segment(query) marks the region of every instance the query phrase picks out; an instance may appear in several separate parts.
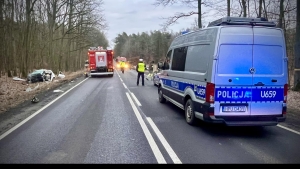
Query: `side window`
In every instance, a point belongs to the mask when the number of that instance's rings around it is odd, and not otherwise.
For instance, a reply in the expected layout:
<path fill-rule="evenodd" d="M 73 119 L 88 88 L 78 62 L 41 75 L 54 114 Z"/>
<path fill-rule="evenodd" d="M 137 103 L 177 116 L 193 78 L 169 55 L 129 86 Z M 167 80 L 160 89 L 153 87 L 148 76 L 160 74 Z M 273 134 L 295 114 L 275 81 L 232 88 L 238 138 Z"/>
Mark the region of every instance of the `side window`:
<path fill-rule="evenodd" d="M 170 50 L 167 54 L 166 59 L 164 63 L 164 69 L 167 70 L 170 68 L 170 60 L 172 52 L 172 50 Z"/>
<path fill-rule="evenodd" d="M 183 71 L 185 70 L 185 66 L 187 51 L 188 47 L 182 47 L 174 49 L 174 52 L 172 60 L 172 70 Z"/>
<path fill-rule="evenodd" d="M 185 70 L 188 71 L 204 73 L 207 71 L 207 68 L 210 56 L 214 55 L 213 54 L 210 45 L 198 45 L 194 46 L 189 46 L 187 54 Z"/>

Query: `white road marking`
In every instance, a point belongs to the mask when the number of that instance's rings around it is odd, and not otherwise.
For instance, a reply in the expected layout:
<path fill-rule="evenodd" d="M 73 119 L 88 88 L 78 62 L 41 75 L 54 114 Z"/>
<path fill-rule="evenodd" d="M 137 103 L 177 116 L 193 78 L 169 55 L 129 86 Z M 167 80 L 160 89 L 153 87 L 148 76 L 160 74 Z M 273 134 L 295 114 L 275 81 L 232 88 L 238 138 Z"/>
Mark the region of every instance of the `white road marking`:
<path fill-rule="evenodd" d="M 4 133 L 0 136 L 0 140 L 2 139 L 15 130 L 28 121 L 35 116 L 48 107 L 63 96 L 69 92 L 73 89 L 78 86 L 82 83 L 88 79 L 87 77 L 86 79 L 85 79 L 74 86 L 65 92 L 63 93 L 55 99 L 37 111 L 33 114 L 28 117 L 24 120 L 19 123 L 6 132 Z"/>
<path fill-rule="evenodd" d="M 279 127 L 285 129 L 294 133 L 300 135 L 300 132 L 298 132 L 294 130 L 281 125 L 276 125 Z"/>
<path fill-rule="evenodd" d="M 128 92 L 126 92 L 127 97 L 130 103 L 137 118 L 147 139 L 150 146 L 159 164 L 166 164 L 166 162 L 163 156 L 154 140 L 150 132 L 142 118 L 138 110 L 130 96 Z"/>
<path fill-rule="evenodd" d="M 147 119 L 154 131 L 163 145 L 168 153 L 175 164 L 182 164 L 182 162 L 181 161 L 173 150 L 164 137 L 155 124 L 152 120 L 151 118 L 147 117 Z"/>
<path fill-rule="evenodd" d="M 142 106 L 140 102 L 138 100 L 134 94 L 135 93 L 130 92 L 132 97 L 133 97 L 138 106 Z"/>
<path fill-rule="evenodd" d="M 127 85 L 126 87 L 125 83 L 122 83 L 125 89 L 127 89 Z"/>

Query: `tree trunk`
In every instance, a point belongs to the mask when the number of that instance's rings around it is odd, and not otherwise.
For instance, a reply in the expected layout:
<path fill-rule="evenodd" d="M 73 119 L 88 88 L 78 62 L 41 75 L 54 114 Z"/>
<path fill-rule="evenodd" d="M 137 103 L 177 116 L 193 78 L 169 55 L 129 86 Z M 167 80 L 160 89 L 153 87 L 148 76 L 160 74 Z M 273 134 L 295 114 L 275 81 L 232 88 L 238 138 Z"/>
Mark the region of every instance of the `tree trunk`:
<path fill-rule="evenodd" d="M 267 11 L 266 7 L 265 0 L 261 0 L 263 1 L 264 11 L 264 18 L 267 19 L 268 19 Z"/>
<path fill-rule="evenodd" d="M 247 17 L 247 9 L 246 0 L 242 0 L 243 13 L 243 17 Z"/>
<path fill-rule="evenodd" d="M 296 22 L 296 30 L 295 45 L 295 49 L 294 47 L 295 53 L 295 66 L 294 83 L 294 87 L 299 90 L 300 90 L 300 9 L 299 11 L 300 5 L 300 0 L 297 0 L 297 7 Z"/>
<path fill-rule="evenodd" d="M 259 9 L 258 18 L 261 18 L 262 16 L 262 0 L 259 0 Z"/>
<path fill-rule="evenodd" d="M 66 65 L 66 70 L 68 71 L 70 70 L 71 62 L 70 64 L 71 52 L 71 46 L 72 42 L 71 35 L 72 24 L 73 10 L 73 0 L 69 0 L 69 6 L 70 4 L 69 8 L 68 29 L 68 50 L 69 50 L 67 54 Z"/>
<path fill-rule="evenodd" d="M 202 20 L 201 7 L 202 0 L 198 0 L 198 27 L 201 28 L 202 28 Z"/>
<path fill-rule="evenodd" d="M 283 7 L 284 3 L 283 5 L 284 1 L 285 0 L 280 0 L 280 11 L 278 25 L 279 28 L 283 28 L 283 24 L 284 12 L 284 5 Z"/>
<path fill-rule="evenodd" d="M 227 16 L 230 16 L 230 1 L 232 0 L 227 0 Z"/>
<path fill-rule="evenodd" d="M 4 29 L 4 25 L 3 20 L 4 22 L 3 15 L 3 11 L 4 1 L 2 1 L 0 0 L 0 60 L 2 61 L 0 65 L 0 78 L 2 75 L 2 73 L 1 73 L 4 69 L 4 64 L 5 66 L 4 62 L 5 58 L 4 57 L 4 33 L 3 35 Z"/>

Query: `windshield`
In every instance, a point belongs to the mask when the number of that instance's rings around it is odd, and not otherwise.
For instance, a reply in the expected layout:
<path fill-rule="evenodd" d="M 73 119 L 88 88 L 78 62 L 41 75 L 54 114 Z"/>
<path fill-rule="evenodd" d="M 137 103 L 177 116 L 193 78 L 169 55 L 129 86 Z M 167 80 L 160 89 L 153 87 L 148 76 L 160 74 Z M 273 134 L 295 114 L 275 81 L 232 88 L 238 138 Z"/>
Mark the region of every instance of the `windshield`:
<path fill-rule="evenodd" d="M 33 74 L 42 74 L 44 70 L 36 70 L 31 73 Z"/>

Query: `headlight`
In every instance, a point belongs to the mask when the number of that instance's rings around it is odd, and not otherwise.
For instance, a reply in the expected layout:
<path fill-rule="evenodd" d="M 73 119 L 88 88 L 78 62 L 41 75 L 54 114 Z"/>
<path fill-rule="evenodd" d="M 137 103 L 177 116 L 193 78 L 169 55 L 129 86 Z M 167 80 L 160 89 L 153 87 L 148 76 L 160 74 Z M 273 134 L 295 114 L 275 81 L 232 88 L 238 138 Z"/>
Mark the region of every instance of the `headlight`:
<path fill-rule="evenodd" d="M 121 65 L 117 65 L 118 69 L 120 66 Z"/>

